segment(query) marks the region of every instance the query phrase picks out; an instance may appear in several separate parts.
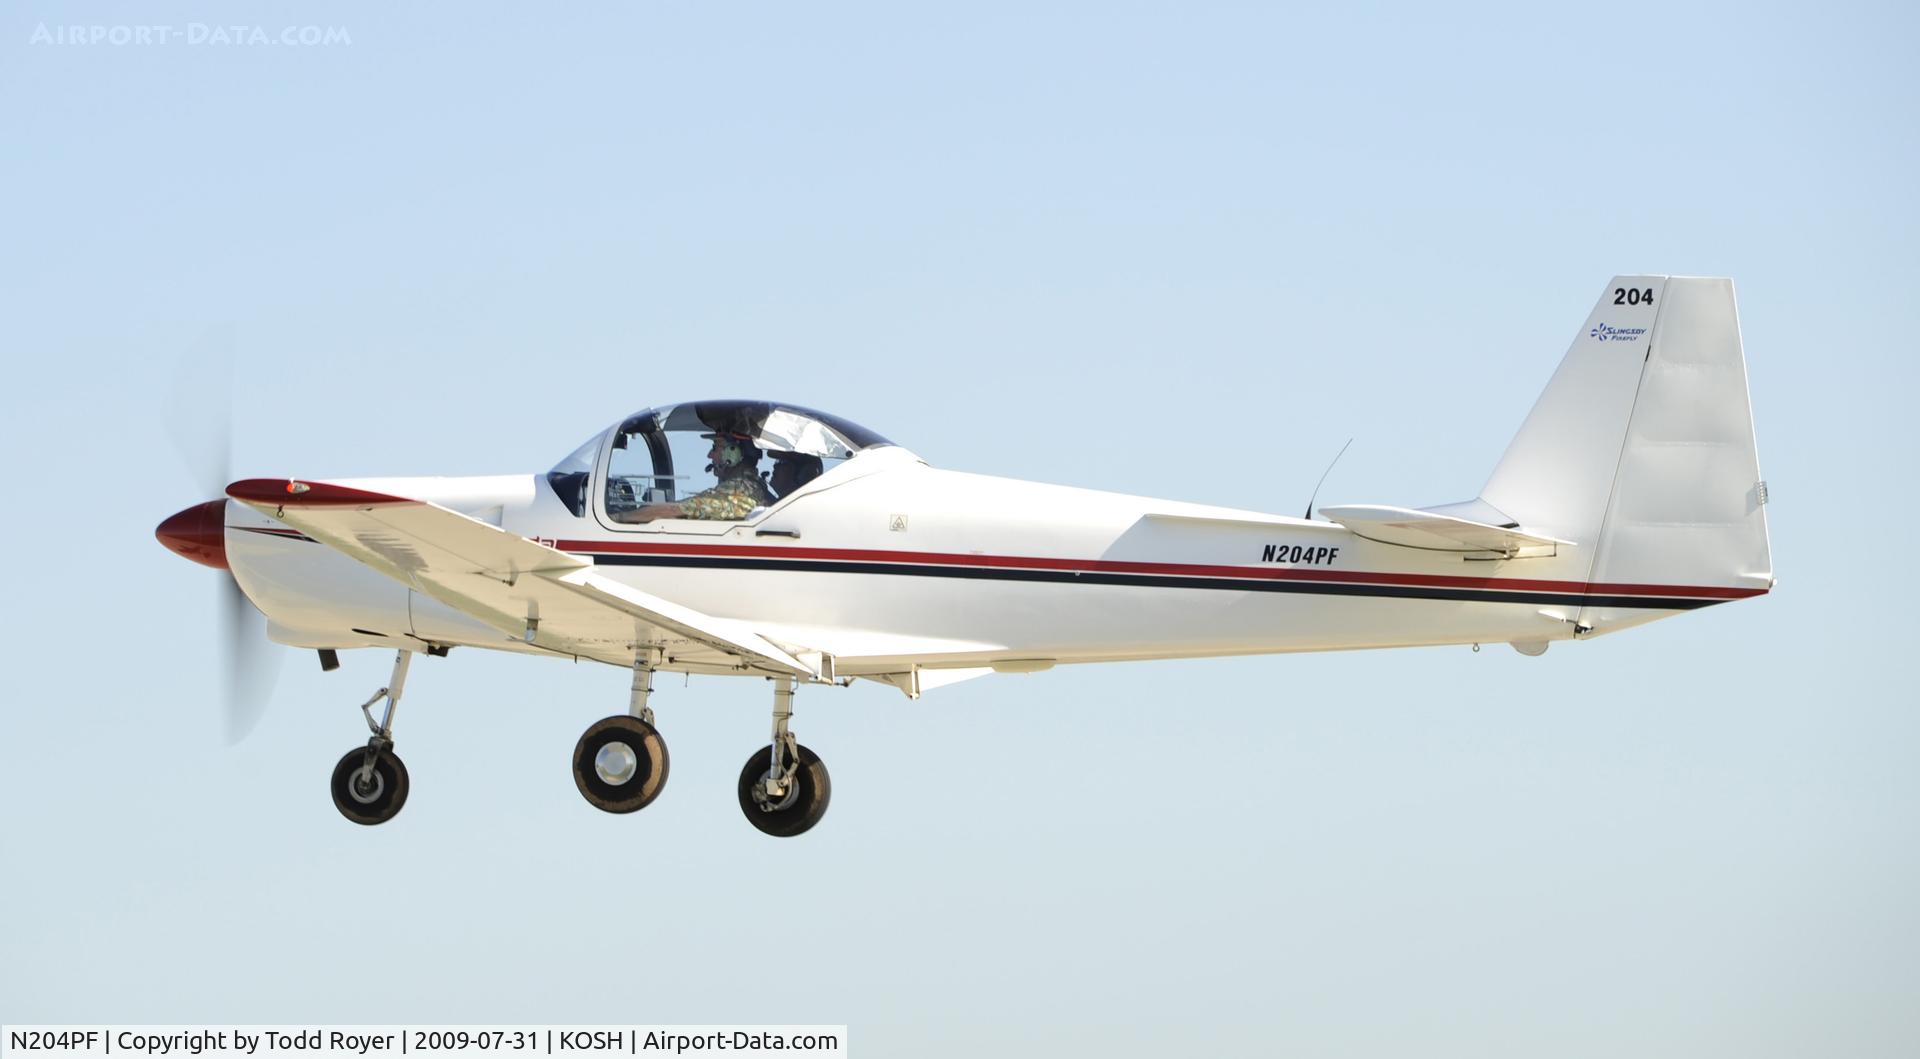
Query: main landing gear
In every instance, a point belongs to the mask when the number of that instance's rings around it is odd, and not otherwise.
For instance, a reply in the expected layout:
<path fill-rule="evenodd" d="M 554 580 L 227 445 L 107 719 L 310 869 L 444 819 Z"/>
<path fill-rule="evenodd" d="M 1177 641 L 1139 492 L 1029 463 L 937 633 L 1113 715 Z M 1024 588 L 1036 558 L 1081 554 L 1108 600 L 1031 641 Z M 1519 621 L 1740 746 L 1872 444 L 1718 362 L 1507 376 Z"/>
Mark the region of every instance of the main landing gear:
<path fill-rule="evenodd" d="M 629 713 L 605 718 L 588 728 L 575 745 L 572 766 L 576 786 L 589 803 L 604 811 L 617 814 L 632 813 L 652 803 L 666 783 L 670 764 L 666 746 L 654 724 L 654 713 L 648 705 L 653 672 L 661 653 L 653 648 L 636 654 Z"/>
<path fill-rule="evenodd" d="M 372 734 L 365 747 L 352 750 L 343 756 L 333 771 L 330 787 L 335 806 L 347 819 L 357 824 L 372 825 L 383 823 L 397 814 L 405 804 L 409 791 L 409 777 L 404 763 L 393 751 L 392 721 L 401 696 L 412 652 L 403 649 L 398 652 L 389 684 L 376 692 L 361 708 Z M 376 724 L 370 708 L 384 697 L 386 704 L 382 719 Z"/>
<path fill-rule="evenodd" d="M 609 813 L 632 813 L 655 801 L 669 776 L 669 756 L 648 703 L 653 674 L 663 660 L 657 648 L 637 654 L 628 714 L 610 716 L 589 727 L 576 744 L 571 763 L 576 786 L 591 805 Z M 824 816 L 830 796 L 830 780 L 826 767 L 812 750 L 799 744 L 789 730 L 794 687 L 792 678 L 776 679 L 772 742 L 749 759 L 739 778 L 737 794 L 742 811 L 753 826 L 767 834 L 788 838 L 808 831 Z"/>
<path fill-rule="evenodd" d="M 813 828 L 825 814 L 831 795 L 830 777 L 824 764 L 812 750 L 799 744 L 788 728 L 792 712 L 793 680 L 787 676 L 775 679 L 772 743 L 748 759 L 737 782 L 739 804 L 748 821 L 761 832 L 778 837 L 793 837 Z"/>

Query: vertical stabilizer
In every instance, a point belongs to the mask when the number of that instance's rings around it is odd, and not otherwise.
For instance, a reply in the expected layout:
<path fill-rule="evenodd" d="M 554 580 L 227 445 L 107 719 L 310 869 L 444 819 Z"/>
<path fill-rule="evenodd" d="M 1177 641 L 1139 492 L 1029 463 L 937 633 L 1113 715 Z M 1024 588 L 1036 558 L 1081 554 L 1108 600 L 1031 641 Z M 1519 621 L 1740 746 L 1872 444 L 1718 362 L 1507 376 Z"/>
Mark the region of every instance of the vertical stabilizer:
<path fill-rule="evenodd" d="M 1726 599 L 1765 590 L 1772 585 L 1772 571 L 1744 361 L 1732 284 L 1727 279 L 1626 276 L 1611 281 L 1479 498 L 1529 532 L 1572 541 L 1586 580 L 1597 585 L 1662 585 L 1727 591 Z M 1586 608 L 1578 621 L 1599 631 L 1657 617 L 1649 611 Z"/>
<path fill-rule="evenodd" d="M 1666 277 L 1628 276 L 1612 279 L 1481 493 L 1481 498 L 1531 532 L 1576 542 L 1585 563 L 1592 563 L 1618 468 L 1622 443 L 1635 404 L 1659 311 L 1665 306 Z"/>

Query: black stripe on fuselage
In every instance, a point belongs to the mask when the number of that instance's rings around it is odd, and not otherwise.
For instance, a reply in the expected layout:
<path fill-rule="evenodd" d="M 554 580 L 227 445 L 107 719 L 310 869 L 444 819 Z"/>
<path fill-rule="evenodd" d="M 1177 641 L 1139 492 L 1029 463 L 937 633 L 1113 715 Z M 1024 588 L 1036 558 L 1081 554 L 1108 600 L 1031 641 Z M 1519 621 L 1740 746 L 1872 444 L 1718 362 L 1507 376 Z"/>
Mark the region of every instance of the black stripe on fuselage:
<path fill-rule="evenodd" d="M 1443 587 L 1282 581 L 1278 580 L 982 567 L 974 567 L 737 557 L 595 554 L 590 556 L 599 565 L 835 573 L 1167 588 L 1496 603 L 1553 604 L 1663 610 L 1691 610 L 1727 601 L 1720 599 L 1680 598 L 1448 588 Z"/>

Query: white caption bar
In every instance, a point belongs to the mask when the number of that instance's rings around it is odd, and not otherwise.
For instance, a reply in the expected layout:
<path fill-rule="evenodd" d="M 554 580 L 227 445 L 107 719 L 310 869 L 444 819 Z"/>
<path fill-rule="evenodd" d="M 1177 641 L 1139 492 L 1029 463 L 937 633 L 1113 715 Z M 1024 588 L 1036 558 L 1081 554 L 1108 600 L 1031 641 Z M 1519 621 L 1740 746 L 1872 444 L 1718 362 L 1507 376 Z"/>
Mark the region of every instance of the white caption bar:
<path fill-rule="evenodd" d="M 847 1026 L 258 1026 L 198 1025 L 190 1026 L 0 1026 L 0 1057 L 47 1059 L 93 1059 L 98 1056 L 143 1059 L 384 1059 L 403 1056 L 436 1059 L 452 1056 L 522 1059 L 554 1056 L 588 1059 L 625 1055 L 649 1057 L 722 1054 L 741 1059 L 844 1058 L 847 1054 Z"/>

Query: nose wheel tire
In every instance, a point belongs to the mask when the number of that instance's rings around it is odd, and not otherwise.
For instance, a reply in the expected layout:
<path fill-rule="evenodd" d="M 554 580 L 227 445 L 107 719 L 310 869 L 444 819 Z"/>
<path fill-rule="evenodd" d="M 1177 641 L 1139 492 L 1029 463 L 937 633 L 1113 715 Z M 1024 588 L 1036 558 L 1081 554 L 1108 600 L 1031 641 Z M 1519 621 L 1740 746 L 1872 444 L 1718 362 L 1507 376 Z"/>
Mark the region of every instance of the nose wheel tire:
<path fill-rule="evenodd" d="M 362 747 L 348 752 L 337 764 L 331 779 L 331 791 L 335 806 L 346 819 L 358 824 L 371 826 L 386 822 L 398 813 L 406 802 L 410 785 L 406 766 L 390 749 L 376 752 L 369 768 L 367 748 Z"/>
<path fill-rule="evenodd" d="M 656 799 L 668 778 L 669 758 L 663 738 L 651 724 L 630 715 L 614 715 L 593 724 L 580 738 L 573 753 L 573 771 L 576 785 L 588 802 L 605 812 L 623 814 L 640 810 Z"/>
<path fill-rule="evenodd" d="M 829 772 L 817 754 L 805 746 L 796 744 L 798 763 L 788 790 L 778 798 L 768 795 L 765 784 L 772 767 L 772 746 L 762 747 L 745 765 L 738 780 L 738 797 L 742 811 L 752 825 L 764 833 L 778 837 L 792 837 L 806 832 L 818 823 L 828 808 L 831 791 Z"/>

